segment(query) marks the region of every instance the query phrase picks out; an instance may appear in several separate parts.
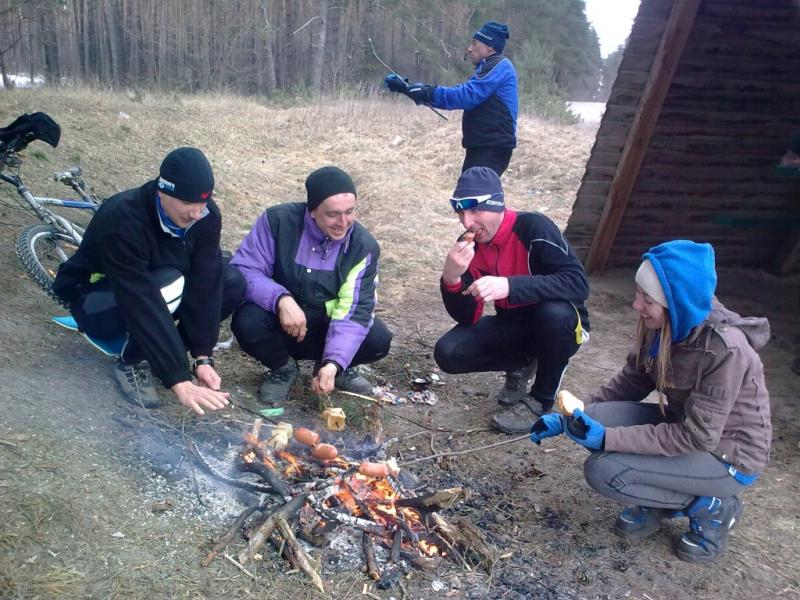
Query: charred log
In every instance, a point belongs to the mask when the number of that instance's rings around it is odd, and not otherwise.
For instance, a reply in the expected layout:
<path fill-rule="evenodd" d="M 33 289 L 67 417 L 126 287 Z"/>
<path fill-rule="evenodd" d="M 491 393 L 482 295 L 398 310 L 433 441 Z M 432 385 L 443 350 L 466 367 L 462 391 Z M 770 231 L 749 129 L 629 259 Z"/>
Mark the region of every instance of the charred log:
<path fill-rule="evenodd" d="M 399 507 L 408 507 L 413 508 L 422 513 L 431 513 L 450 508 L 462 501 L 468 498 L 468 492 L 460 487 L 456 487 L 437 491 L 422 495 L 410 498 L 403 498 L 396 501 L 395 505 Z"/>
<path fill-rule="evenodd" d="M 243 470 L 249 471 L 258 475 L 264 479 L 271 487 L 271 493 L 279 496 L 286 500 L 292 497 L 292 491 L 288 485 L 275 470 L 266 465 L 259 460 L 249 461 L 243 461 L 240 467 Z"/>
<path fill-rule="evenodd" d="M 369 577 L 375 581 L 379 580 L 381 576 L 381 572 L 378 566 L 376 557 L 374 544 L 371 537 L 368 533 L 364 532 L 362 535 L 362 547 Z"/>
<path fill-rule="evenodd" d="M 235 520 L 229 529 L 223 534 L 209 553 L 201 562 L 201 566 L 207 567 L 214 559 L 228 544 L 232 542 L 235 536 L 239 533 L 247 519 L 257 510 L 263 510 L 262 506 L 251 506 L 241 513 Z"/>
<path fill-rule="evenodd" d="M 252 559 L 255 554 L 262 548 L 272 532 L 278 524 L 278 519 L 281 518 L 287 519 L 291 518 L 299 511 L 303 504 L 307 501 L 309 494 L 300 494 L 285 504 L 270 515 L 258 528 L 253 534 L 250 539 L 247 548 L 240 553 L 238 558 L 240 563 L 243 564 Z"/>

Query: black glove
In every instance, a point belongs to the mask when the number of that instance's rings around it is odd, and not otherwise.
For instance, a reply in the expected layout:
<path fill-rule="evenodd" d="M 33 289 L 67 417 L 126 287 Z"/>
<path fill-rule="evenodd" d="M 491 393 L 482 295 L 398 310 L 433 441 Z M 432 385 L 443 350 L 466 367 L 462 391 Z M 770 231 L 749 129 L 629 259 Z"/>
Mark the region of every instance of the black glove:
<path fill-rule="evenodd" d="M 395 73 L 391 73 L 384 78 L 384 87 L 393 92 L 407 94 L 409 84 L 408 80 L 401 77 Z"/>
<path fill-rule="evenodd" d="M 436 86 L 420 83 L 416 83 L 409 85 L 405 93 L 409 97 L 418 105 L 424 104 L 429 105 L 433 103 L 433 93 Z"/>

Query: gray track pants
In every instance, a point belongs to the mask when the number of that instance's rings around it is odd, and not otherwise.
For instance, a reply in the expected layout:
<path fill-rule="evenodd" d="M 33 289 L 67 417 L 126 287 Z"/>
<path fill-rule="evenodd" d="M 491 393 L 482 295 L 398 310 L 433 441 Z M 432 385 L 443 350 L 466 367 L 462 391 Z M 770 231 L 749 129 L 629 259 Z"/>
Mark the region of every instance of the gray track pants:
<path fill-rule="evenodd" d="M 626 505 L 639 505 L 677 510 L 684 508 L 697 496 L 709 496 L 726 497 L 740 494 L 746 488 L 728 473 L 725 465 L 709 452 L 698 452 L 674 457 L 602 451 L 591 453 L 584 465 L 585 478 L 591 487 L 601 494 Z M 658 405 L 635 402 L 605 402 L 587 405 L 586 413 L 607 427 L 657 424 L 667 421 L 660 413 Z"/>

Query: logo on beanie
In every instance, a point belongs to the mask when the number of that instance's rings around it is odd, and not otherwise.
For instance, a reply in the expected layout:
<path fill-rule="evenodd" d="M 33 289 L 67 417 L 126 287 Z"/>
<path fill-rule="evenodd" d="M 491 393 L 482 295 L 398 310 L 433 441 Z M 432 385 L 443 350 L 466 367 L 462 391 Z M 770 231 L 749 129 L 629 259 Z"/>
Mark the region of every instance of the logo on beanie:
<path fill-rule="evenodd" d="M 167 180 L 162 177 L 159 177 L 158 185 L 159 189 L 165 190 L 170 192 L 174 192 L 175 188 L 175 184 Z"/>
<path fill-rule="evenodd" d="M 212 193 L 211 191 L 206 191 L 208 192 L 202 192 L 200 195 L 200 196 L 202 200 L 206 200 L 210 197 Z"/>
<path fill-rule="evenodd" d="M 474 36 L 477 39 L 480 35 L 480 37 L 488 41 L 486 42 L 491 42 L 494 38 L 490 36 L 483 32 L 483 31 L 480 30 L 476 32 Z"/>

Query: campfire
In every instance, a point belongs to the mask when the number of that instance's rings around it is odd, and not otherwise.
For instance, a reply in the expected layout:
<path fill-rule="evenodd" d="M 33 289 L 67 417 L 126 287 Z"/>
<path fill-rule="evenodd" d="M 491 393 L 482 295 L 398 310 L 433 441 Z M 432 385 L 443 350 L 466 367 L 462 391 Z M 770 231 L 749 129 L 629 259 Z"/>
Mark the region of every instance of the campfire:
<path fill-rule="evenodd" d="M 228 484 L 262 493 L 260 503 L 243 511 L 202 562 L 207 567 L 220 553 L 249 575 L 246 564 L 264 555 L 264 547 L 268 544 L 295 569 L 308 575 L 320 591 L 324 591 L 322 579 L 306 547 L 326 548 L 343 527 L 359 535 L 365 573 L 381 587 L 391 587 L 405 567 L 433 571 L 446 559 L 469 571 L 479 562 L 491 566 L 494 555 L 478 529 L 464 517 L 448 523 L 439 513 L 466 498 L 466 491 L 459 487 L 419 494 L 403 485 L 402 469 L 394 461 L 370 462 L 362 459 L 372 458 L 383 446 L 365 441 L 355 449 L 339 449 L 322 441 L 320 435 L 311 430 L 281 423 L 274 426 L 265 440 L 261 437 L 262 420 L 256 419 L 252 429 L 245 435 L 237 469 L 256 476 L 257 480 L 227 477 L 216 472 L 194 447 L 193 453 L 203 468 Z M 236 559 L 222 552 L 244 529 L 247 543 Z"/>

